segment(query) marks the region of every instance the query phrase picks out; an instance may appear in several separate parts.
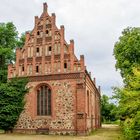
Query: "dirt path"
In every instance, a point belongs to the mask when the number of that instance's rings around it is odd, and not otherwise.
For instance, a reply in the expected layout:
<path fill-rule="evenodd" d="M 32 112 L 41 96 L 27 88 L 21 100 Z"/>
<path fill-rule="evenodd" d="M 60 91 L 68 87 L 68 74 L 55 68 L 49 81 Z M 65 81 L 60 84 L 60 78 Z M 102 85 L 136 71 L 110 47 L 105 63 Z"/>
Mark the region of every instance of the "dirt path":
<path fill-rule="evenodd" d="M 102 128 L 98 130 L 95 132 L 94 131 L 92 136 L 91 137 L 90 135 L 88 140 L 122 140 L 122 138 L 119 126 L 117 125 L 110 125 L 106 124 L 108 125 L 102 125 Z"/>
<path fill-rule="evenodd" d="M 5 135 L 7 134 L 0 134 L 0 140 L 122 140 L 121 138 L 121 134 L 118 126 L 116 125 L 103 125 L 102 128 L 94 132 L 93 133 L 92 135 L 88 136 L 60 136 L 44 135 L 25 135 L 9 134 Z"/>

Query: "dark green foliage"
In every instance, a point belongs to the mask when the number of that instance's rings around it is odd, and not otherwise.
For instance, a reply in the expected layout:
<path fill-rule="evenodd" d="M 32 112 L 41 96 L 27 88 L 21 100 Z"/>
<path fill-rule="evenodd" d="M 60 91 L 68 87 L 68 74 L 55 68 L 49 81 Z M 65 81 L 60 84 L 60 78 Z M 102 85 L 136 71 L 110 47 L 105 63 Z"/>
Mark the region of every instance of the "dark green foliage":
<path fill-rule="evenodd" d="M 114 104 L 109 102 L 109 97 L 106 95 L 102 95 L 101 100 L 101 111 L 102 121 L 103 123 L 108 122 L 116 121 L 117 119 L 116 114 L 117 106 Z"/>
<path fill-rule="evenodd" d="M 122 35 L 119 39 L 119 41 L 117 41 L 114 47 L 114 54 L 116 61 L 117 59 L 116 64 L 116 68 L 119 69 L 120 69 L 121 76 L 125 79 L 123 80 L 127 79 L 127 76 L 133 74 L 132 69 L 132 68 L 140 65 L 140 28 L 131 28 L 129 27 L 123 30 Z"/>
<path fill-rule="evenodd" d="M 20 40 L 18 37 L 18 34 L 16 30 L 16 27 L 12 24 L 14 23 L 8 22 L 10 23 L 0 23 L 0 129 L 2 129 L 6 131 L 8 130 L 12 130 L 16 123 L 20 114 L 24 107 L 24 97 L 27 92 L 27 88 L 26 90 L 25 87 L 27 83 L 27 79 L 19 79 L 15 78 L 7 82 L 7 76 L 8 64 L 13 63 L 14 63 L 15 57 L 15 50 L 18 44 L 23 44 L 24 40 L 25 42 L 23 35 Z"/>
<path fill-rule="evenodd" d="M 7 23 L 0 23 L 0 83 L 2 82 L 6 83 L 7 81 L 7 68 L 9 63 L 14 63 L 15 59 L 15 50 L 18 45 L 19 45 L 20 48 L 24 43 L 25 41 L 25 36 L 23 33 L 22 35 L 19 39 L 18 36 L 18 31 L 17 33 L 16 28 L 13 23 L 9 22 Z"/>
<path fill-rule="evenodd" d="M 0 129 L 2 129 L 6 131 L 8 130 L 12 130 L 16 123 L 18 119 L 20 114 L 23 110 L 25 102 L 24 99 L 25 95 L 28 91 L 28 89 L 24 87 L 27 85 L 28 80 L 24 78 L 25 79 L 21 79 L 15 78 L 5 83 L 0 84 Z"/>
<path fill-rule="evenodd" d="M 5 48 L 10 48 L 11 50 L 15 49 L 17 45 L 17 41 L 18 37 L 17 38 L 18 32 L 16 31 L 16 27 L 12 24 L 14 23 L 9 22 L 8 23 L 4 24 L 6 23 L 0 23 L 0 47 Z"/>
<path fill-rule="evenodd" d="M 6 82 L 7 80 L 7 68 L 9 63 L 13 63 L 11 62 L 13 61 L 15 56 L 14 49 L 16 48 L 17 42 L 17 38 L 18 32 L 17 34 L 16 28 L 13 24 L 13 23 L 10 22 L 6 24 L 4 23 L 0 23 L 0 83 L 2 82 Z"/>

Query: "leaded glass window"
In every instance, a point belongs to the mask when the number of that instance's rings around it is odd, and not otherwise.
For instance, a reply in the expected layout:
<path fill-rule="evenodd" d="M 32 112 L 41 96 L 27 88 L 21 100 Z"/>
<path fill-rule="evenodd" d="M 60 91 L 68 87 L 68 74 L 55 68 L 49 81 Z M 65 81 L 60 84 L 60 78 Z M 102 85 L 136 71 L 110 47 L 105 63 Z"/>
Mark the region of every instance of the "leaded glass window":
<path fill-rule="evenodd" d="M 38 116 L 42 116 L 51 115 L 51 90 L 48 86 L 44 85 L 40 86 L 37 90 L 37 114 Z"/>

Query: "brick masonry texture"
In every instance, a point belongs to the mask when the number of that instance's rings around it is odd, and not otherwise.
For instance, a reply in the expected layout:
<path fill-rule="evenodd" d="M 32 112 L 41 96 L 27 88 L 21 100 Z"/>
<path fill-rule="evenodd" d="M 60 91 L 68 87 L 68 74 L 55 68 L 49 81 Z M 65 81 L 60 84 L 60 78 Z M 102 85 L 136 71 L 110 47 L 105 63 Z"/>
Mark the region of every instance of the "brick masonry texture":
<path fill-rule="evenodd" d="M 40 17 L 35 16 L 35 24 L 34 29 L 30 32 L 26 32 L 26 38 L 25 45 L 21 48 L 16 50 L 16 64 L 9 64 L 8 69 L 8 78 L 10 79 L 16 76 L 19 77 L 29 77 L 29 82 L 27 86 L 30 89 L 28 94 L 26 95 L 25 100 L 26 102 L 24 110 L 21 114 L 17 123 L 14 130 L 15 132 L 24 133 L 39 133 L 71 135 L 87 135 L 93 130 L 101 126 L 100 117 L 100 86 L 98 89 L 96 86 L 96 81 L 91 79 L 90 73 L 86 69 L 84 59 L 84 55 L 80 55 L 80 60 L 78 60 L 74 53 L 74 40 L 70 40 L 70 43 L 66 43 L 64 33 L 65 30 L 63 25 L 60 26 L 60 30 L 55 23 L 56 18 L 54 13 L 50 16 L 47 11 L 48 7 L 45 2 L 43 5 L 43 12 Z M 43 84 L 51 90 L 51 115 L 37 115 L 37 105 L 38 91 Z"/>

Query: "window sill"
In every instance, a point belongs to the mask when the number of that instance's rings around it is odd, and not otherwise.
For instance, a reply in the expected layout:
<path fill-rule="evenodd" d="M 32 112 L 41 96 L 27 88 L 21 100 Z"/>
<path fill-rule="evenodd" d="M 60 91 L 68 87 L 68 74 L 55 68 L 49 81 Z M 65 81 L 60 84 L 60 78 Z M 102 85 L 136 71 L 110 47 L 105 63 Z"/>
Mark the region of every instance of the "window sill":
<path fill-rule="evenodd" d="M 38 116 L 34 117 L 37 119 L 41 119 L 46 118 L 44 119 L 48 118 L 48 119 L 53 117 L 51 115 L 47 115 L 45 116 Z"/>

